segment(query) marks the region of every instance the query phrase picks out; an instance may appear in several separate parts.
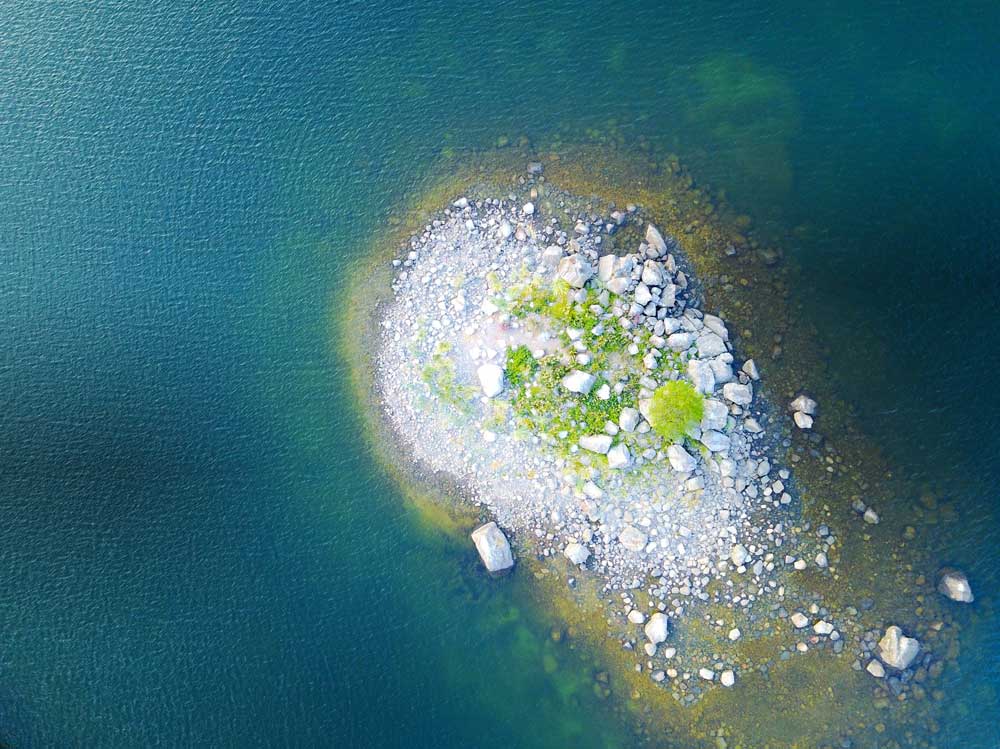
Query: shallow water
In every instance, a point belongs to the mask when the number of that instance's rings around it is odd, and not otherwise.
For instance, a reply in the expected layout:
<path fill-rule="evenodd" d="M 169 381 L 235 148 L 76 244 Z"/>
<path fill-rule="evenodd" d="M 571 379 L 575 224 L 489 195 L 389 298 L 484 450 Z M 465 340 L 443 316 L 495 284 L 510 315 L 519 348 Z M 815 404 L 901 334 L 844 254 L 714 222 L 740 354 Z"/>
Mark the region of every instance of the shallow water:
<path fill-rule="evenodd" d="M 926 539 L 938 557 L 967 568 L 980 600 L 961 639 L 960 672 L 951 671 L 937 746 L 996 746 L 997 542 L 1000 402 L 991 389 L 1000 360 L 996 119 L 1000 112 L 994 67 L 999 17 L 995 4 L 823 4 L 816 7 L 690 3 L 640 9 L 624 4 L 536 3 L 526 7 L 287 3 L 281 9 L 181 2 L 151 11 L 126 2 L 6 3 L 0 23 L 0 309 L 6 324 L 0 369 L 0 566 L 6 582 L 0 613 L 0 733 L 14 746 L 629 746 L 628 729 L 593 692 L 588 657 L 554 642 L 519 578 L 496 585 L 481 578 L 470 551 L 422 525 L 368 454 L 332 338 L 346 270 L 438 157 L 519 137 L 578 139 L 594 129 L 673 148 L 697 176 L 788 240 L 781 247 L 801 271 L 792 298 L 828 345 L 829 376 L 904 474 L 932 484 L 948 509 Z"/>

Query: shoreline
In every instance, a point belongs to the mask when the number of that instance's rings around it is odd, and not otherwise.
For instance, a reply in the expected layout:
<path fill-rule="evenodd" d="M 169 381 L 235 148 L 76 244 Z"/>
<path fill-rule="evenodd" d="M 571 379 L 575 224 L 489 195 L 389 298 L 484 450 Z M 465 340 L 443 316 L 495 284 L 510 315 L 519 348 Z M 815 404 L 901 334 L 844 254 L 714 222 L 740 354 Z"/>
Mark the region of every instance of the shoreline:
<path fill-rule="evenodd" d="M 683 715 L 688 720 L 700 724 L 704 721 L 707 721 L 706 725 L 717 722 L 719 716 L 717 712 L 718 707 L 732 701 L 731 697 L 732 691 L 740 691 L 732 689 L 730 695 L 721 695 L 717 696 L 713 694 L 701 700 L 695 708 L 685 708 L 683 713 L 676 713 L 669 707 L 669 703 L 666 703 L 656 697 L 655 694 L 649 693 L 648 686 L 648 675 L 643 674 L 647 686 L 643 686 L 643 680 L 634 678 L 634 675 L 628 673 L 628 662 L 626 658 L 623 666 L 619 670 L 618 677 L 633 685 L 629 696 L 633 699 L 640 690 L 643 694 L 643 699 L 649 702 L 657 703 L 658 708 L 663 708 L 660 712 L 666 717 L 669 724 L 676 724 L 678 718 Z M 551 574 L 539 574 L 540 565 L 535 564 L 534 560 L 525 560 L 529 561 L 532 571 L 539 580 L 539 584 L 537 587 L 541 590 L 550 588 L 549 582 L 554 582 L 558 583 L 558 580 L 552 578 Z M 440 192 L 446 192 L 451 195 L 457 194 L 462 191 L 454 189 L 459 183 L 474 184 L 479 181 L 480 174 L 473 174 L 473 178 L 470 180 L 467 174 L 465 178 L 459 178 L 452 180 L 443 181 L 451 185 L 451 190 L 445 188 Z M 789 661 L 785 661 L 779 664 L 775 663 L 772 672 L 772 676 L 777 672 L 789 669 L 798 670 L 800 666 L 805 667 L 807 665 L 802 662 L 812 660 L 804 657 L 797 664 L 794 657 Z M 822 398 L 823 408 L 822 417 L 825 422 L 828 418 L 831 425 L 836 426 L 839 419 L 833 406 L 826 398 Z M 546 594 L 553 596 L 553 600 L 559 599 L 570 600 L 579 597 L 580 591 L 566 591 L 565 590 Z M 393 469 L 400 472 L 397 475 L 403 485 L 412 484 L 411 477 L 407 477 L 399 474 L 405 473 L 405 470 L 396 465 Z M 811 501 L 809 497 L 813 492 L 808 491 L 811 485 L 808 480 L 805 482 L 804 503 L 807 507 L 811 505 Z M 830 590 L 824 592 L 824 596 L 828 596 L 835 600 L 841 596 L 836 595 L 836 588 L 840 587 L 839 582 L 837 586 L 830 585 Z M 440 194 L 436 200 L 428 200 L 427 203 L 430 207 L 437 207 L 446 203 L 446 201 L 440 199 Z M 853 680 L 849 670 L 843 674 L 844 675 L 836 678 L 840 681 L 847 682 Z M 388 250 L 392 250 L 393 245 L 379 244 L 382 248 L 379 254 L 386 255 Z M 516 171 L 508 172 L 511 184 L 507 186 L 515 185 L 517 180 Z M 589 636 L 594 639 L 596 644 L 600 642 L 601 634 L 598 630 Z M 709 731 L 692 729 L 692 734 L 700 734 L 703 738 L 709 734 Z M 794 456 L 796 447 L 794 441 L 789 443 L 789 455 Z M 546 164 L 547 169 L 551 166 L 555 167 L 554 171 L 562 166 L 559 162 L 554 161 Z M 840 579 L 839 564 L 838 564 L 834 573 L 832 582 Z M 817 664 L 817 667 L 829 671 L 833 664 L 831 663 L 826 663 L 822 665 Z M 776 695 L 781 690 L 775 690 L 773 684 L 768 684 L 767 688 L 771 690 L 772 695 Z M 700 256 L 692 259 L 695 263 L 700 262 L 705 265 L 704 259 Z M 751 649 L 753 643 L 741 643 L 742 648 Z M 812 462 L 806 458 L 801 461 L 808 471 L 808 464 Z M 856 703 L 859 710 L 865 704 L 866 700 L 862 699 L 861 701 Z M 702 275 L 707 281 L 712 281 L 711 277 L 712 273 Z M 821 724 L 829 724 L 830 720 L 828 716 Z M 737 735 L 745 732 L 737 729 L 733 729 Z M 852 683 L 848 685 L 852 688 L 857 688 L 857 684 Z M 765 726 L 761 725 L 758 730 L 766 731 Z M 565 606 L 555 606 L 562 612 Z M 610 656 L 615 651 L 611 650 L 606 653 Z M 659 720 L 653 719 L 653 724 L 658 724 Z M 813 725 L 810 720 L 803 725 Z M 711 287 L 713 283 L 706 283 L 706 287 Z M 775 411 L 779 410 L 778 404 L 775 404 Z M 569 612 L 567 619 L 571 618 L 572 612 Z M 589 194 L 591 193 L 583 190 L 583 194 Z M 698 713 L 696 721 L 695 718 L 694 712 Z M 643 186 L 642 190 L 647 190 L 647 186 Z M 866 678 L 871 678 L 866 674 L 862 674 Z M 846 534 L 841 534 L 841 538 L 846 537 Z M 370 273 L 370 268 L 364 272 Z M 728 718 L 726 723 L 732 723 Z M 406 232 L 397 232 L 397 234 L 402 234 Z M 779 387 L 776 383 L 773 388 Z M 892 608 L 891 604 L 886 608 Z M 883 714 L 878 717 L 886 717 Z M 560 180 L 561 186 L 564 182 Z M 830 561 L 836 563 L 832 558 Z M 383 458 L 388 457 L 383 454 Z M 789 461 L 790 466 L 793 461 Z M 712 690 L 718 692 L 722 690 Z M 673 713 L 673 718 L 669 717 Z M 714 222 L 715 217 L 711 218 Z M 591 192 L 597 192 L 596 189 Z M 714 713 L 715 717 L 711 717 Z M 824 478 L 821 473 L 821 478 Z M 604 636 L 606 640 L 606 633 Z M 607 648 L 601 648 L 607 650 Z"/>

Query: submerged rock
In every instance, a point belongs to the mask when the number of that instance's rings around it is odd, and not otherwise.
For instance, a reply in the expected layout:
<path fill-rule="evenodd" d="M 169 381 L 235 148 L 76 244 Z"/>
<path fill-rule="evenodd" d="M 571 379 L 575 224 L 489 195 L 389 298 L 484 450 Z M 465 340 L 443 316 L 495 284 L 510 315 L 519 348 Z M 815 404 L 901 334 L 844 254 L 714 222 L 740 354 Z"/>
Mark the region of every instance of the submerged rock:
<path fill-rule="evenodd" d="M 491 521 L 479 527 L 472 532 L 471 537 L 487 570 L 493 574 L 513 567 L 514 561 L 509 541 L 503 532 L 496 523 Z"/>
<path fill-rule="evenodd" d="M 586 547 L 579 543 L 574 542 L 567 545 L 564 550 L 564 555 L 573 563 L 577 565 L 585 564 L 589 558 L 590 552 Z"/>
<path fill-rule="evenodd" d="M 937 588 L 940 593 L 950 599 L 957 602 L 970 603 L 974 602 L 974 596 L 969 582 L 964 572 L 960 570 L 946 567 L 940 570 Z"/>
<path fill-rule="evenodd" d="M 916 639 L 905 636 L 899 626 L 891 625 L 886 630 L 878 645 L 878 654 L 883 663 L 898 670 L 904 670 L 914 661 L 920 650 L 920 643 Z"/>

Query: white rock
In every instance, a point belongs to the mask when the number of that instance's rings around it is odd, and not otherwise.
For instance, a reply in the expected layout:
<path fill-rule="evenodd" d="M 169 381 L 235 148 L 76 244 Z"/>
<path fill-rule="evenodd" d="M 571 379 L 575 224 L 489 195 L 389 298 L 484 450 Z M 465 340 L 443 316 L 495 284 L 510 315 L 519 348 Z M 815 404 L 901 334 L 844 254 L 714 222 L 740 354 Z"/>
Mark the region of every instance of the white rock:
<path fill-rule="evenodd" d="M 716 381 L 716 385 L 720 385 L 731 382 L 735 379 L 731 364 L 723 360 L 723 357 L 718 357 L 709 361 L 709 364 L 712 369 Z"/>
<path fill-rule="evenodd" d="M 679 472 L 690 472 L 694 470 L 696 466 L 696 461 L 681 445 L 670 445 L 667 449 L 667 455 L 673 469 Z"/>
<path fill-rule="evenodd" d="M 863 518 L 866 523 L 873 525 L 877 525 L 880 519 L 876 511 L 869 507 L 864 511 Z"/>
<path fill-rule="evenodd" d="M 566 281 L 571 286 L 575 288 L 582 288 L 586 283 L 594 274 L 594 269 L 581 254 L 575 254 L 561 259 L 558 264 L 557 273 L 558 277 Z"/>
<path fill-rule="evenodd" d="M 865 670 L 874 677 L 879 679 L 884 678 L 886 672 L 880 661 L 874 659 L 869 662 Z"/>
<path fill-rule="evenodd" d="M 653 224 L 649 223 L 646 230 L 645 237 L 646 242 L 661 255 L 665 253 L 667 249 L 666 243 L 662 235 L 659 231 Z"/>
<path fill-rule="evenodd" d="M 741 369 L 746 374 L 755 381 L 760 379 L 759 373 L 756 365 L 753 359 L 747 359 L 744 363 Z"/>
<path fill-rule="evenodd" d="M 736 641 L 740 639 L 741 635 L 741 631 L 737 628 L 732 628 L 728 634 L 728 639 L 732 641 Z"/>
<path fill-rule="evenodd" d="M 526 202 L 522 207 L 522 211 L 525 215 L 529 216 L 533 215 L 535 211 L 535 205 L 531 202 Z"/>
<path fill-rule="evenodd" d="M 496 364 L 483 364 L 477 368 L 477 374 L 484 395 L 491 398 L 497 396 L 503 391 L 504 385 L 504 370 Z"/>
<path fill-rule="evenodd" d="M 580 447 L 591 452 L 602 454 L 608 453 L 612 443 L 612 437 L 604 433 L 599 435 L 585 435 L 580 437 L 579 442 Z"/>
<path fill-rule="evenodd" d="M 731 670 L 726 670 L 721 673 L 720 678 L 720 682 L 723 686 L 728 687 L 732 687 L 735 682 L 735 673 Z"/>
<path fill-rule="evenodd" d="M 664 285 L 666 278 L 662 264 L 653 260 L 646 260 L 643 266 L 641 277 L 642 282 L 649 286 L 655 286 L 659 287 Z"/>
<path fill-rule="evenodd" d="M 834 630 L 833 624 L 824 620 L 818 620 L 813 626 L 814 632 L 819 635 L 830 635 Z"/>
<path fill-rule="evenodd" d="M 904 670 L 912 663 L 919 653 L 920 647 L 918 640 L 903 635 L 902 630 L 897 625 L 892 625 L 887 628 L 883 637 L 878 644 L 878 654 L 883 663 L 898 670 Z"/>
<path fill-rule="evenodd" d="M 613 254 L 608 254 L 600 257 L 598 261 L 598 267 L 597 274 L 598 278 L 601 282 L 606 284 L 615 274 L 615 267 L 618 257 Z"/>
<path fill-rule="evenodd" d="M 645 615 L 640 611 L 636 609 L 629 610 L 627 617 L 629 622 L 633 624 L 643 624 L 646 619 Z"/>
<path fill-rule="evenodd" d="M 752 390 L 749 385 L 745 385 L 737 383 L 729 383 L 723 386 L 723 394 L 726 399 L 735 404 L 742 406 L 749 405 L 752 401 Z"/>
<path fill-rule="evenodd" d="M 675 351 L 681 352 L 685 351 L 691 347 L 693 340 L 692 334 L 687 332 L 677 332 L 669 335 L 666 340 L 666 345 L 670 348 Z"/>
<path fill-rule="evenodd" d="M 725 342 L 717 333 L 710 332 L 705 332 L 698 336 L 696 343 L 698 351 L 698 356 L 703 359 L 707 359 L 724 354 L 727 350 Z"/>
<path fill-rule="evenodd" d="M 579 543 L 574 542 L 568 544 L 565 548 L 563 553 L 573 564 L 582 565 L 589 559 L 590 553 L 586 547 Z"/>
<path fill-rule="evenodd" d="M 712 452 L 724 452 L 728 450 L 730 446 L 730 438 L 726 435 L 718 431 L 712 430 L 702 431 L 700 441 Z"/>
<path fill-rule="evenodd" d="M 644 550 L 647 542 L 647 535 L 631 525 L 627 525 L 619 534 L 618 539 L 622 546 L 631 551 L 640 552 Z"/>
<path fill-rule="evenodd" d="M 604 491 L 592 481 L 586 481 L 583 486 L 583 492 L 586 497 L 593 499 L 601 499 L 604 495 Z"/>
<path fill-rule="evenodd" d="M 661 612 L 656 612 L 650 616 L 649 620 L 644 627 L 644 633 L 647 639 L 651 644 L 658 645 L 666 640 L 669 632 L 669 622 L 667 616 Z"/>
<path fill-rule="evenodd" d="M 804 430 L 813 428 L 813 417 L 803 412 L 796 411 L 793 415 L 793 419 L 797 427 Z"/>
<path fill-rule="evenodd" d="M 495 522 L 491 521 L 479 527 L 472 532 L 471 537 L 484 564 L 488 571 L 492 573 L 502 571 L 513 566 L 514 562 L 513 557 L 508 539 Z"/>
<path fill-rule="evenodd" d="M 738 567 L 744 565 L 745 563 L 750 557 L 749 551 L 741 544 L 735 544 L 732 548 L 730 554 L 730 559 L 733 564 Z"/>
<path fill-rule="evenodd" d="M 633 432 L 638 425 L 640 417 L 639 411 L 635 408 L 625 407 L 620 412 L 618 420 L 619 427 L 624 431 L 629 433 Z"/>
<path fill-rule="evenodd" d="M 794 612 L 790 617 L 791 622 L 797 629 L 801 629 L 807 626 L 809 622 L 808 618 L 800 612 Z"/>
<path fill-rule="evenodd" d="M 696 359 L 690 359 L 687 365 L 687 374 L 696 390 L 701 393 L 706 394 L 711 394 L 715 388 L 715 378 L 714 373 L 709 363 Z"/>
<path fill-rule="evenodd" d="M 469 205 L 469 200 L 465 197 L 461 197 L 453 202 L 453 206 L 460 209 L 466 209 Z"/>
<path fill-rule="evenodd" d="M 564 255 L 563 249 L 557 245 L 550 245 L 542 252 L 542 263 L 548 268 L 553 270 L 558 267 L 559 264 Z"/>
<path fill-rule="evenodd" d="M 969 582 L 965 574 L 961 570 L 950 568 L 943 568 L 939 573 L 939 577 L 937 589 L 943 595 L 952 600 L 957 602 L 970 603 L 974 601 L 974 596 Z"/>
<path fill-rule="evenodd" d="M 702 668 L 698 671 L 700 678 L 709 681 L 713 681 L 715 676 L 714 672 L 710 669 L 706 668 Z"/>
<path fill-rule="evenodd" d="M 565 388 L 573 392 L 585 395 L 589 393 L 596 381 L 596 377 L 580 370 L 572 370 L 562 378 L 561 383 Z"/>
<path fill-rule="evenodd" d="M 715 430 L 720 431 L 725 429 L 728 419 L 728 409 L 724 403 L 712 398 L 708 398 L 703 401 L 703 416 L 701 422 L 701 427 L 703 431 L 708 430 Z"/>
<path fill-rule="evenodd" d="M 792 411 L 804 413 L 808 415 L 814 415 L 817 407 L 817 402 L 811 398 L 803 394 L 801 394 L 790 403 L 790 407 Z"/>
<path fill-rule="evenodd" d="M 632 460 L 631 455 L 626 445 L 619 443 L 607 451 L 608 464 L 611 469 L 622 469 L 631 465 Z"/>
<path fill-rule="evenodd" d="M 634 294 L 635 301 L 640 305 L 644 306 L 652 300 L 652 296 L 648 286 L 644 283 L 639 283 L 636 287 Z"/>
<path fill-rule="evenodd" d="M 596 393 L 597 398 L 601 400 L 609 400 L 611 396 L 611 391 L 610 387 L 608 383 L 603 383 Z"/>

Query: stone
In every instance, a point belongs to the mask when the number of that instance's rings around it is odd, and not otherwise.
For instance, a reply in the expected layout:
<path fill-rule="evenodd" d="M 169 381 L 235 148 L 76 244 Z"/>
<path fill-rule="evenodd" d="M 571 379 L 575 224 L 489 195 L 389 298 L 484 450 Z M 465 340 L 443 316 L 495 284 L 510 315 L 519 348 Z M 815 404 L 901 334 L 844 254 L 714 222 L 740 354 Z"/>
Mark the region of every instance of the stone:
<path fill-rule="evenodd" d="M 550 245 L 542 252 L 542 263 L 548 268 L 552 270 L 557 268 L 564 255 L 563 249 L 557 245 Z"/>
<path fill-rule="evenodd" d="M 535 205 L 531 202 L 526 202 L 522 207 L 522 211 L 524 215 L 529 216 L 533 215 L 535 211 Z"/>
<path fill-rule="evenodd" d="M 670 348 L 675 351 L 681 352 L 685 351 L 691 347 L 693 340 L 692 334 L 687 332 L 678 332 L 669 335 L 666 340 L 666 345 Z"/>
<path fill-rule="evenodd" d="M 597 275 L 599 280 L 605 284 L 614 277 L 617 258 L 613 253 L 599 257 Z"/>
<path fill-rule="evenodd" d="M 636 609 L 629 610 L 627 617 L 629 622 L 633 624 L 643 624 L 646 619 L 645 615 L 640 611 Z"/>
<path fill-rule="evenodd" d="M 652 260 L 648 260 L 644 263 L 641 275 L 641 281 L 648 286 L 654 286 L 659 287 L 663 286 L 666 280 L 665 272 L 661 263 Z"/>
<path fill-rule="evenodd" d="M 818 620 L 813 626 L 814 632 L 819 635 L 830 635 L 834 631 L 834 627 L 831 623 L 824 620 Z"/>
<path fill-rule="evenodd" d="M 620 296 L 625 294 L 632 285 L 632 279 L 627 276 L 623 277 L 613 277 L 606 284 L 609 291 Z"/>
<path fill-rule="evenodd" d="M 504 390 L 504 370 L 497 365 L 488 363 L 482 365 L 477 368 L 477 375 L 484 395 L 490 398 L 497 396 Z"/>
<path fill-rule="evenodd" d="M 708 398 L 703 401 L 703 416 L 701 422 L 701 427 L 703 431 L 708 430 L 715 430 L 720 431 L 726 428 L 728 417 L 728 408 L 722 402 L 712 398 Z"/>
<path fill-rule="evenodd" d="M 647 542 L 647 535 L 631 525 L 627 525 L 619 534 L 618 539 L 624 548 L 634 552 L 640 552 L 644 549 Z"/>
<path fill-rule="evenodd" d="M 698 670 L 699 677 L 707 681 L 714 681 L 715 676 L 714 672 L 710 669 L 706 668 L 702 668 Z"/>
<path fill-rule="evenodd" d="M 759 372 L 753 359 L 747 359 L 744 363 L 741 369 L 748 376 L 755 381 L 760 379 Z"/>
<path fill-rule="evenodd" d="M 703 359 L 707 359 L 718 356 L 727 352 L 726 342 L 716 333 L 710 331 L 705 332 L 698 336 L 696 343 L 699 357 Z"/>
<path fill-rule="evenodd" d="M 797 629 L 801 629 L 807 626 L 809 622 L 808 618 L 800 612 L 794 612 L 790 617 L 791 622 Z"/>
<path fill-rule="evenodd" d="M 696 461 L 681 445 L 670 445 L 667 449 L 667 455 L 670 463 L 674 470 L 681 472 L 690 472 L 694 470 L 696 466 Z"/>
<path fill-rule="evenodd" d="M 700 440 L 711 452 L 723 452 L 728 451 L 730 444 L 730 438 L 726 435 L 714 430 L 707 430 L 702 432 Z"/>
<path fill-rule="evenodd" d="M 563 553 L 573 564 L 582 565 L 589 559 L 590 553 L 586 547 L 579 543 L 574 542 L 568 544 L 565 548 Z"/>
<path fill-rule="evenodd" d="M 731 402 L 737 405 L 744 406 L 749 405 L 752 401 L 752 390 L 749 385 L 745 385 L 737 383 L 729 383 L 723 386 L 723 396 Z"/>
<path fill-rule="evenodd" d="M 649 287 L 644 283 L 639 283 L 636 287 L 634 294 L 635 301 L 640 305 L 644 306 L 652 300 L 652 296 Z"/>
<path fill-rule="evenodd" d="M 624 431 L 630 433 L 634 431 L 638 425 L 640 419 L 640 415 L 637 409 L 630 407 L 625 407 L 620 411 L 618 421 L 619 427 Z"/>
<path fill-rule="evenodd" d="M 735 544 L 732 548 L 730 554 L 730 559 L 733 564 L 738 567 L 744 565 L 750 557 L 749 551 L 741 544 Z"/>
<path fill-rule="evenodd" d="M 462 210 L 463 210 L 469 206 L 469 200 L 465 197 L 461 197 L 453 202 L 453 206 Z"/>
<path fill-rule="evenodd" d="M 865 522 L 872 525 L 876 525 L 879 523 L 880 519 L 877 513 L 874 509 L 869 507 L 865 510 L 863 514 L 863 518 Z"/>
<path fill-rule="evenodd" d="M 814 422 L 813 417 L 803 412 L 797 411 L 793 413 L 793 420 L 798 428 L 805 430 L 811 429 Z"/>
<path fill-rule="evenodd" d="M 619 443 L 607 451 L 607 458 L 609 467 L 613 469 L 624 469 L 631 465 L 632 461 L 631 455 L 626 445 Z"/>
<path fill-rule="evenodd" d="M 579 394 L 588 395 L 596 381 L 596 377 L 580 370 L 572 370 L 562 378 L 561 383 L 566 389 Z"/>
<path fill-rule="evenodd" d="M 712 369 L 710 363 L 702 361 L 698 359 L 690 359 L 687 365 L 687 374 L 696 390 L 703 394 L 711 394 L 715 388 L 715 377 Z"/>
<path fill-rule="evenodd" d="M 580 254 L 575 254 L 570 256 L 562 258 L 557 267 L 557 276 L 575 288 L 583 288 L 586 283 L 594 274 L 594 269 L 586 259 Z"/>
<path fill-rule="evenodd" d="M 658 645 L 666 640 L 669 632 L 669 621 L 666 615 L 661 612 L 657 612 L 651 615 L 644 628 L 644 633 L 648 641 L 654 645 Z"/>
<path fill-rule="evenodd" d="M 941 569 L 938 574 L 938 583 L 937 588 L 940 593 L 951 600 L 964 603 L 971 603 L 975 600 L 970 584 L 964 572 L 960 570 L 946 567 Z"/>
<path fill-rule="evenodd" d="M 508 539 L 496 523 L 491 521 L 479 527 L 472 532 L 471 537 L 487 570 L 493 574 L 513 567 L 514 563 L 513 557 Z"/>
<path fill-rule="evenodd" d="M 728 635 L 728 639 L 735 642 L 741 638 L 741 632 L 738 628 L 734 628 L 729 631 Z"/>
<path fill-rule="evenodd" d="M 809 415 L 814 415 L 818 404 L 816 401 L 803 394 L 799 394 L 790 404 L 791 411 L 803 413 Z"/>
<path fill-rule="evenodd" d="M 878 660 L 872 659 L 865 668 L 867 672 L 876 678 L 884 678 L 886 672 L 882 664 Z"/>
<path fill-rule="evenodd" d="M 728 687 L 732 687 L 735 683 L 735 675 L 734 671 L 730 670 L 726 670 L 721 673 L 720 678 L 720 682 L 723 686 Z"/>
<path fill-rule="evenodd" d="M 602 454 L 608 454 L 612 443 L 612 437 L 605 434 L 599 435 L 585 435 L 580 437 L 579 442 L 580 447 L 591 452 Z"/>
<path fill-rule="evenodd" d="M 660 255 L 664 254 L 667 250 L 667 245 L 662 235 L 659 231 L 653 224 L 648 223 L 645 234 L 645 242 L 651 247 Z"/>
<path fill-rule="evenodd" d="M 878 645 L 878 656 L 884 664 L 898 670 L 905 670 L 914 660 L 920 651 L 920 644 L 918 640 L 905 636 L 899 626 L 891 625 L 886 630 Z"/>

